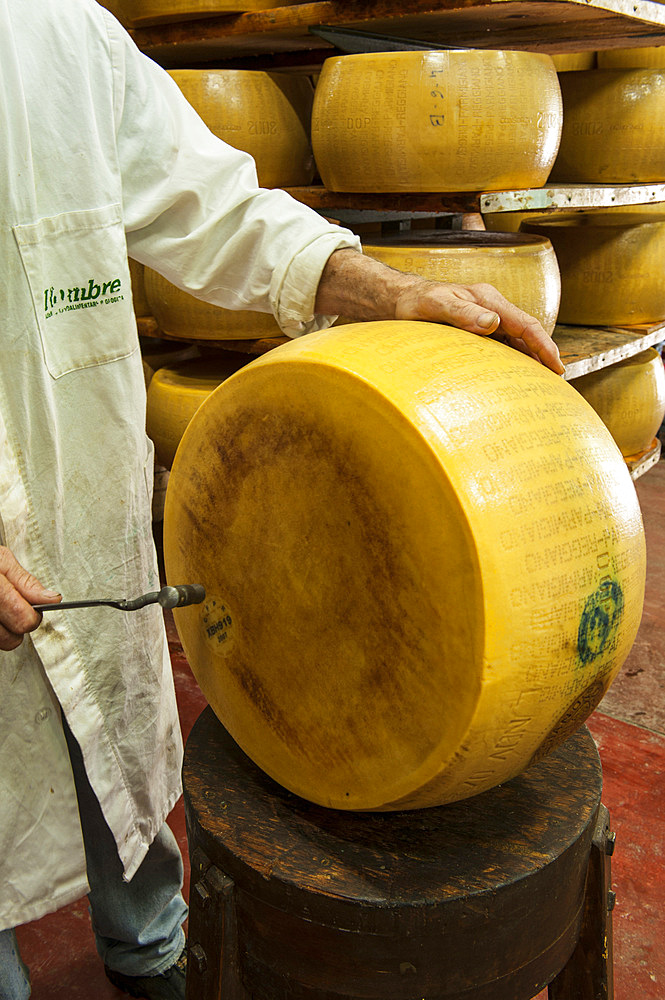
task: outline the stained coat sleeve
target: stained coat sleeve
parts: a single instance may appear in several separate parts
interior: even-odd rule
[[[173,284],[208,302],[231,309],[250,309],[273,314],[285,334],[294,337],[328,325],[333,317],[314,315],[314,299],[322,269],[334,249],[361,246],[353,233],[329,223],[282,191],[259,189],[253,158],[214,136],[186,100],[167,73],[141,53],[113,17],[105,12],[114,64],[114,97],[118,158],[123,194],[123,208],[129,255],[164,275]]]

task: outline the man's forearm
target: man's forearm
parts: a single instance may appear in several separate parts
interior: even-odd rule
[[[337,250],[331,255],[321,277],[316,298],[316,313],[321,314],[340,314],[355,320],[373,320],[394,319],[396,302],[400,293],[407,290],[412,281],[412,277],[389,267],[352,249]]]

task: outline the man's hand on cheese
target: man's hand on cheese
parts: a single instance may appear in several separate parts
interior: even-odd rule
[[[422,277],[397,271],[352,249],[339,249],[330,256],[318,286],[315,309],[318,314],[339,314],[353,320],[406,319],[448,324],[481,335],[492,335],[529,355],[559,374],[564,371],[557,346],[536,319],[506,300],[497,289],[488,284],[461,285],[430,281]]]
[[[61,599],[60,595],[43,587],[41,583],[21,566],[9,549],[0,545],[0,650],[8,651],[17,648],[21,643],[25,634],[37,628],[43,616],[32,608],[32,604],[43,603],[56,603]]]

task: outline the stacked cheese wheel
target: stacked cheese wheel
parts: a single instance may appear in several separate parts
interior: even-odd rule
[[[222,14],[227,14],[268,9],[275,6],[274,0],[112,0],[106,5],[118,16],[118,10],[122,15],[121,20],[128,26],[135,27],[163,22],[172,22]],[[280,6],[290,6],[303,0],[280,0]]]
[[[171,70],[170,74],[189,101],[214,134],[236,148],[250,153],[255,159],[260,186],[268,187],[300,186],[310,184],[314,175],[314,164],[309,135],[311,111],[314,91],[311,81],[303,74],[272,73],[247,70]]]
[[[156,340],[142,349],[142,361],[146,387],[147,389],[155,374],[161,367],[177,364],[200,357],[200,350],[194,345],[160,340]]]
[[[645,451],[650,447],[665,415],[665,372],[661,355],[652,348],[616,364],[584,376],[571,382],[601,417],[625,457],[633,456]]]
[[[634,48],[606,50],[597,52],[597,64],[599,68],[614,69],[649,68],[665,69],[665,46],[647,46]]]
[[[590,210],[582,214],[590,219],[600,215],[629,217],[633,223],[655,221],[665,218],[665,203],[659,202],[652,203],[607,207],[600,210]],[[515,233],[521,230],[523,225],[538,220],[544,220],[542,209],[536,210],[485,213],[483,217],[487,230],[493,232]],[[551,221],[569,214],[569,212],[556,210],[548,214],[547,220]]]
[[[325,61],[316,89],[312,119],[312,142],[316,161],[324,185],[332,191],[371,192],[479,190],[544,185],[557,152],[562,122],[562,108],[557,74],[551,57],[527,52],[479,50],[452,51],[407,51],[342,56]]]
[[[248,356],[234,352],[224,352],[212,357],[206,357],[169,364],[157,370],[152,377],[148,390],[146,431],[155,445],[155,456],[158,463],[166,468],[170,468],[182,436],[191,419],[201,404],[218,385],[248,362]]]
[[[483,215],[483,220],[486,226],[487,231],[497,233],[516,233],[520,231],[522,223],[532,221],[543,218],[542,210],[529,210],[525,211],[495,212],[487,213]],[[549,218],[556,217],[553,213]]]
[[[665,318],[665,284],[662,277],[665,270],[665,220],[639,214],[592,213],[541,219],[521,224],[525,230],[549,238],[555,249],[561,276],[561,302],[559,312],[559,323],[609,326],[659,322]]]
[[[213,709],[243,749],[277,781],[298,794],[329,807],[366,810],[424,807],[471,796],[511,777],[574,731],[600,700],[630,649],[640,621],[645,573],[644,537],[636,495],[624,462],[606,427],[577,391],[531,358],[494,341],[440,325],[398,321],[347,325],[292,341],[246,366],[207,397],[186,430],[171,473],[165,516],[165,556],[168,579],[199,579],[207,589],[206,603],[174,613],[188,661]]]
[[[583,70],[588,70],[594,68],[596,64],[596,54],[593,50],[584,52],[568,53],[561,53],[553,54],[551,57],[558,73]]]
[[[495,234],[484,232],[417,231],[376,238],[366,237],[363,246],[366,254],[398,270],[418,274],[428,279],[465,284],[484,282],[492,284],[510,301],[538,319],[548,333],[552,334],[556,321],[560,296],[560,279],[555,253],[548,239],[522,234]]]
[[[133,306],[136,317],[145,317],[150,315],[150,308],[145,294],[144,275],[144,269],[143,265],[129,257],[129,267],[132,292]]]
[[[235,311],[209,304],[179,289],[156,271],[146,267],[144,277],[146,296],[153,316],[162,332],[168,336],[183,340],[249,340],[282,337],[281,330],[272,315],[246,310]]]
[[[561,74],[560,79],[564,110],[563,127],[559,152],[551,174],[551,180],[566,182],[599,183],[639,183],[665,180],[665,69],[598,69],[589,71]]]

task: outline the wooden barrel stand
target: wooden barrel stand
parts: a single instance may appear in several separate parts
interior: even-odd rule
[[[187,1000],[528,1000],[549,984],[549,1000],[612,1000],[612,961],[609,814],[600,801],[602,778],[597,749],[585,726],[558,749],[509,783],[460,803],[420,810],[387,813],[349,813],[315,806],[282,789],[246,758],[208,707],[197,720],[187,744],[183,776],[192,872]]]

